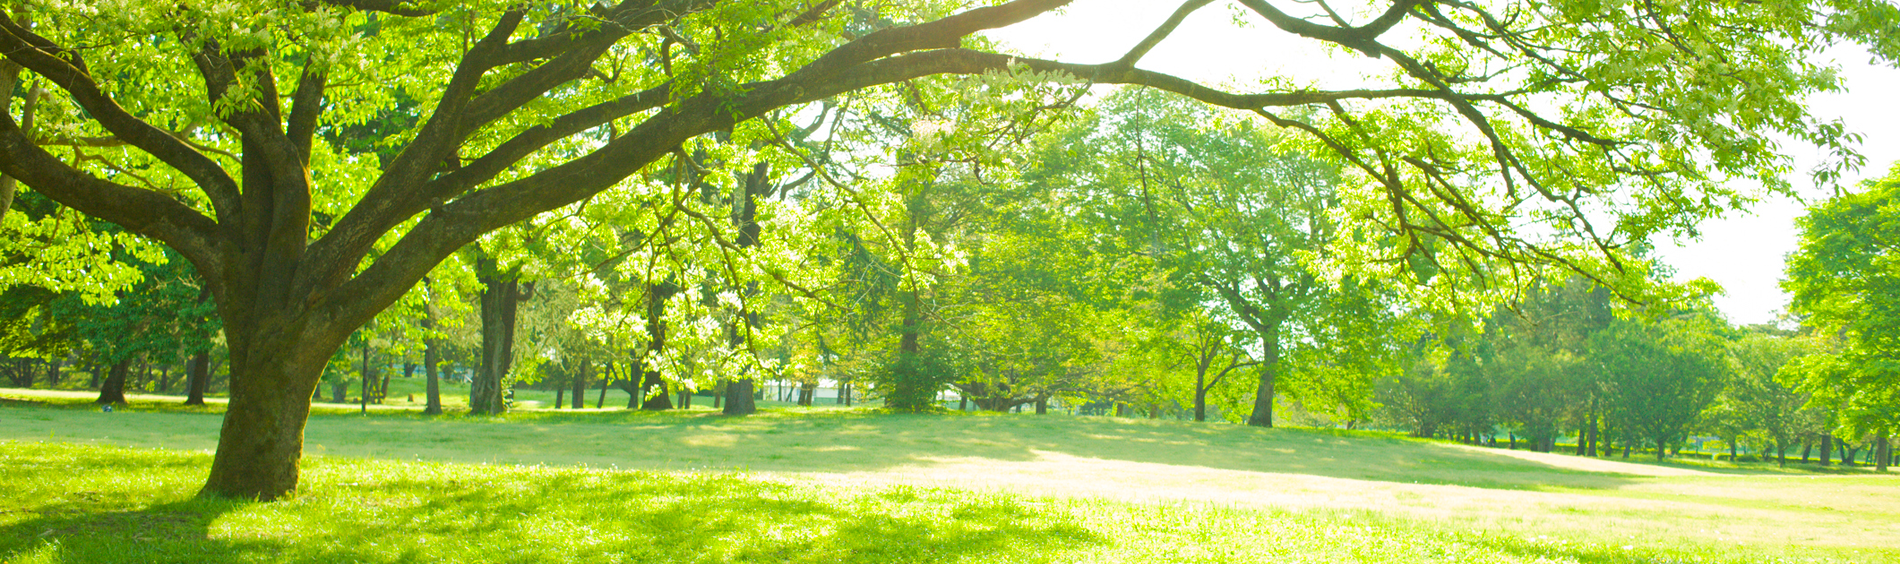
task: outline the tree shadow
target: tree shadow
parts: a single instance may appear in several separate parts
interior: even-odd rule
[[[1060,517],[1040,515],[1006,499],[902,488],[830,496],[730,475],[693,475],[405,464],[379,466],[358,461],[313,464],[306,489],[290,500],[268,503],[197,499],[116,512],[96,508],[113,500],[80,500],[34,507],[34,517],[0,528],[0,560],[62,562],[567,562],[572,561],[858,563],[965,561],[1053,562],[1063,554],[1106,544],[1107,540]]]
[[[308,435],[317,453],[468,462],[575,465],[636,469],[846,473],[884,470],[899,466],[925,467],[972,459],[1017,462],[1061,457],[1404,483],[1456,485],[1496,489],[1610,489],[1642,479],[1641,474],[1581,470],[1489,451],[1388,435],[1295,429],[1263,429],[1233,425],[1065,416],[999,416],[879,414],[830,410],[734,418],[708,414],[661,414],[626,412],[536,414],[503,421],[457,420],[426,424],[397,417],[370,421],[313,417]]]

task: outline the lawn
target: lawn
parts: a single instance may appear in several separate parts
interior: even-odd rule
[[[217,405],[192,411],[136,400],[132,408],[106,414],[59,396],[0,389],[0,451],[0,555],[21,562],[202,561],[395,562],[411,561],[604,562],[1900,562],[1900,479],[1852,469],[1629,462],[1467,447],[1382,434],[1056,415],[896,415],[841,409],[778,409],[736,420],[710,412],[530,411],[491,418],[428,418],[394,407],[364,416],[339,408],[320,411],[309,424],[304,488],[290,502],[252,503],[194,500],[218,428]]]

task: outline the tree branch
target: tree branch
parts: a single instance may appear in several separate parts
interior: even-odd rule
[[[48,79],[70,94],[75,103],[86,110],[87,114],[118,138],[148,153],[182,173],[206,193],[218,218],[234,217],[239,211],[237,182],[212,160],[165,131],[133,116],[104,93],[90,76],[79,53],[59,47],[19,26],[9,17],[0,17],[0,50],[7,58]]]

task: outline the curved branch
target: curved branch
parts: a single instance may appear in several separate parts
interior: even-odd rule
[[[232,218],[239,211],[237,182],[211,159],[169,133],[133,116],[104,93],[85,68],[83,60],[77,52],[62,48],[16,24],[10,17],[0,17],[0,50],[10,60],[47,78],[66,91],[96,121],[119,139],[148,153],[184,174],[206,193],[218,218]]]
[[[7,112],[0,112],[0,171],[59,203],[91,216],[113,222],[132,232],[154,238],[177,250],[204,272],[207,280],[222,280],[214,274],[220,271],[216,222],[184,204],[157,192],[121,185],[98,178],[68,165],[32,142]]]

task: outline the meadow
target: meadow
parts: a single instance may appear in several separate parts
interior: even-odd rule
[[[1134,562],[1900,562],[1900,479],[1855,468],[1756,465],[1681,459],[1658,463],[1479,448],[1381,433],[1055,415],[892,414],[863,409],[774,407],[755,417],[727,418],[710,411],[526,410],[492,418],[426,417],[406,406],[385,406],[363,416],[350,406],[322,405],[307,427],[304,485],[291,501],[256,503],[195,499],[218,430],[220,405],[181,409],[173,398],[139,397],[127,408],[103,414],[78,394],[0,390],[0,556],[11,562]]]

